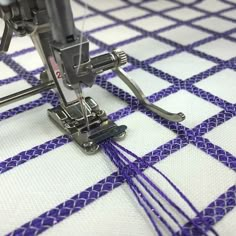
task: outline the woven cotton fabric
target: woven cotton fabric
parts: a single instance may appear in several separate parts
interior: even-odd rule
[[[85,28],[90,44],[91,57],[119,47],[128,54],[128,64],[123,68],[127,73],[143,90],[149,101],[171,112],[183,112],[187,119],[181,123],[169,122],[159,117],[141,105],[126,85],[112,72],[107,72],[97,77],[96,83],[92,88],[84,89],[84,94],[93,97],[116,124],[124,124],[128,126],[126,138],[118,143],[161,170],[172,180],[190,200],[198,210],[203,218],[222,236],[232,236],[236,235],[236,97],[236,0],[87,0],[88,6]],[[91,157],[84,154],[75,143],[52,123],[47,116],[47,109],[54,107],[59,103],[55,91],[48,91],[1,108],[0,115],[0,235],[96,235],[101,236],[112,235],[127,236],[156,235],[154,230],[143,210],[136,201],[123,177],[102,150]],[[8,53],[0,58],[0,98],[23,89],[39,84],[39,75],[45,69],[29,37],[19,38],[14,37]],[[183,235],[183,228],[188,235],[200,235],[192,223],[199,223],[199,227],[206,227],[164,180],[148,167],[144,172],[187,213],[194,221],[188,222],[173,212],[181,223],[182,229],[175,227],[176,235]],[[76,27],[80,29],[83,24],[84,2],[80,0],[71,1]],[[169,235],[164,230],[162,235]]]

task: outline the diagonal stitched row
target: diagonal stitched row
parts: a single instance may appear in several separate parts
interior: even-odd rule
[[[125,181],[123,177],[119,172],[116,172],[83,191],[64,202],[52,209],[44,213],[38,217],[27,223],[7,235],[24,235],[31,234],[36,235],[46,230],[65,219],[74,213],[79,211],[92,202],[108,193],[114,189],[122,185]],[[148,162],[152,165],[164,159],[170,154],[169,151],[170,149],[172,154],[188,144],[181,139],[177,138],[163,145],[150,153],[144,156],[146,162]],[[142,163],[143,161],[138,160],[133,163],[143,171],[148,167]],[[168,152],[165,151],[168,150]]]
[[[15,75],[17,76],[13,76],[5,79],[0,80],[0,86],[7,85],[11,83],[16,82],[20,80],[22,80],[22,79],[19,75]]]
[[[202,90],[192,85],[196,80],[200,81],[202,79],[228,67],[235,59],[234,58],[228,61],[223,61],[219,65],[209,69],[184,81],[181,80],[164,72],[152,67],[148,65],[144,62],[141,62],[134,58],[129,57],[129,61],[137,67],[141,68],[148,72],[165,80],[171,83],[174,83],[177,88],[172,91],[176,92],[181,89],[184,89],[196,95],[197,95],[205,100],[223,108],[223,109],[227,109],[227,107],[233,105],[220,98]],[[98,84],[112,93],[113,93],[120,89],[108,81],[102,81],[100,76],[96,83]],[[89,40],[97,44],[102,48],[106,48],[106,44],[94,39],[93,37],[89,36]],[[131,100],[128,94],[125,95],[125,93],[122,89],[123,96],[119,98],[123,99],[126,97],[128,103],[134,101],[134,99]],[[152,98],[152,102],[158,101],[153,99],[160,93],[155,93],[148,98]],[[167,93],[166,96],[170,94],[171,93]]]
[[[143,10],[147,11],[151,13],[156,14],[165,19],[167,19],[176,22],[176,24],[174,27],[181,25],[186,25],[192,28],[194,28],[203,31],[207,33],[216,35],[218,37],[222,37],[234,42],[236,41],[236,39],[224,33],[220,33],[197,25],[191,24],[198,20],[203,19],[209,18],[209,16],[215,15],[220,18],[226,18],[223,16],[219,14],[222,13],[226,11],[232,10],[235,8],[234,6],[227,9],[224,9],[217,12],[208,12],[203,10],[197,9],[194,10],[201,11],[208,14],[203,15],[203,16],[188,20],[184,21],[177,19],[168,15],[166,15],[162,12],[160,11],[156,11],[139,5],[138,7]],[[177,1],[173,1],[179,4],[182,4]],[[130,3],[133,5],[138,6],[134,3]],[[127,2],[127,0],[123,0],[121,1]],[[231,21],[235,22],[235,20],[231,19]],[[191,8],[191,6],[188,6],[188,8]]]
[[[212,143],[207,139],[199,136],[200,137],[197,137],[193,136],[191,142],[197,147],[214,158],[233,170],[236,171],[236,157],[231,154],[220,147]]]
[[[234,2],[232,2],[228,0],[219,0],[222,2],[230,4],[235,6],[236,8],[236,3]]]
[[[221,195],[213,202],[207,206],[208,207],[201,212],[200,211],[200,216],[202,217],[208,222],[209,226],[213,226],[214,225],[218,222],[228,213],[233,210],[236,205],[236,187],[235,185],[231,187],[225,193]],[[188,236],[189,235],[198,235],[198,232],[195,226],[190,222],[186,224],[183,227],[182,231],[177,232],[177,236],[183,235],[183,232],[186,232]],[[198,216],[193,219],[193,221],[200,227],[205,230],[207,230],[205,225],[201,223],[199,216]]]
[[[2,174],[14,168],[38,157],[43,156],[43,154],[44,154],[70,142],[71,140],[65,135],[63,135],[51,140],[44,143],[31,149],[20,153],[1,162],[0,163],[0,174]]]
[[[207,28],[202,27],[198,25],[194,25],[191,23],[194,23],[196,21],[208,18],[212,16],[216,16],[219,18],[233,22],[236,22],[236,20],[231,18],[226,17],[223,15],[219,15],[221,14],[228,11],[235,9],[235,6],[229,6],[229,8],[220,10],[216,12],[210,12],[203,9],[198,8],[193,5],[187,5],[188,8],[195,10],[199,12],[206,13],[203,16],[192,19],[186,21],[182,21],[178,19],[172,17],[168,15],[166,15],[160,12],[160,13],[150,9],[142,6],[143,7],[140,6],[141,9],[144,9],[150,12],[155,12],[160,16],[167,19],[178,22],[181,22],[181,24],[186,25],[192,28],[198,29],[207,33],[220,35],[229,40],[235,42],[235,38],[225,35],[223,34],[225,33],[220,33],[209,29]],[[176,0],[171,1],[182,5],[186,5],[185,3],[180,2]],[[127,0],[122,0],[125,1]]]
[[[192,90],[195,90],[193,91],[200,93],[197,95],[201,95],[201,97],[208,101],[213,102],[214,104],[219,106],[220,105],[224,107],[222,108],[226,108],[229,106],[231,107],[232,104],[230,104],[217,97],[210,94],[202,91],[203,90],[198,90],[197,88]],[[129,96],[125,96],[125,93],[122,91],[119,96],[119,94],[117,94],[117,91],[120,89],[116,88],[114,89],[115,86],[105,82],[101,81],[100,85],[104,88],[116,95],[116,94],[122,99],[126,98],[126,101],[131,103],[135,100],[133,98],[132,100]],[[219,157],[219,152],[215,153],[210,152],[210,154],[214,154],[215,155],[211,155],[218,160],[222,160],[221,162],[228,167],[234,169],[234,165],[231,164],[233,161],[231,153],[230,156],[231,158],[227,159],[227,161],[226,161]],[[192,143],[197,146],[199,144],[194,142]],[[204,150],[203,148],[203,150],[209,154],[208,150]],[[178,124],[179,128],[176,130],[180,129],[181,125]],[[222,64],[226,65],[226,63],[224,61]],[[190,92],[191,90],[191,86],[189,86]],[[219,151],[224,151],[224,150],[220,148],[221,150]],[[186,133],[186,129],[185,132],[186,135],[188,132]],[[185,88],[185,85],[182,87]],[[172,126],[168,126],[166,127],[170,127]],[[189,135],[185,136],[188,137],[188,136]],[[98,41],[97,42],[98,44]]]
[[[65,219],[71,215],[79,211],[89,204],[93,202],[97,199],[103,196],[115,188],[119,186],[124,183],[124,178],[117,172],[104,179],[99,182],[93,186],[88,188],[84,191],[79,194],[74,196],[63,203],[39,216],[31,221],[23,225],[17,229],[7,235],[24,235],[28,233],[31,234],[37,235],[39,234]],[[234,200],[231,209],[227,208],[227,211],[222,212],[220,219],[235,206],[235,197],[229,196],[232,195],[232,189],[235,193],[235,186],[233,186],[225,193],[218,198],[205,209],[202,214],[206,220],[211,220],[211,226],[219,220],[214,221],[214,215],[208,213],[211,208],[215,209],[215,204],[217,201],[217,207],[222,207],[227,206],[219,202],[227,197],[227,202]],[[189,223],[184,226],[189,230],[194,229],[191,224],[189,228]],[[160,153],[156,153],[155,156],[160,158]],[[166,150],[174,150],[170,149],[168,145]],[[194,219],[197,224],[200,222]],[[176,144],[175,145],[177,146],[181,143]],[[229,206],[229,204],[226,205]]]
[[[122,24],[126,26],[131,29],[136,31],[147,37],[151,37],[160,41],[166,43],[171,46],[185,50],[195,55],[197,55],[205,59],[210,60],[216,63],[219,63],[223,61],[220,59],[207,54],[193,49],[189,46],[184,46],[182,45],[165,38],[164,38],[156,34],[161,31],[168,30],[170,26],[164,27],[160,30],[155,31],[151,32],[146,31],[142,29],[141,28],[131,24],[129,22],[123,21],[114,17],[104,13],[104,14],[107,18],[117,22],[117,23]],[[89,6],[89,9],[98,13],[99,14],[103,13],[93,7]],[[204,43],[208,42],[208,38],[202,42]],[[223,33],[222,32],[221,37],[223,37],[226,35]],[[75,0],[79,3],[81,3],[81,1],[79,0]],[[108,49],[113,49],[109,47],[108,45]],[[178,24],[182,24],[180,21]],[[212,38],[209,39],[212,40]],[[158,14],[160,13],[159,11]]]
[[[8,66],[15,72],[25,80],[32,86],[38,85],[39,84],[39,80],[35,77],[29,72],[25,70],[22,66],[15,62],[10,56],[6,55],[5,55],[3,59],[3,62]]]
[[[223,110],[217,114],[209,118],[200,124],[195,127],[192,131],[194,132],[196,136],[202,136],[209,132],[218,126],[224,123],[229,120],[235,116],[236,116],[236,109],[235,107],[234,112],[230,112]]]
[[[24,79],[19,75],[18,75],[4,79],[0,80],[0,86],[6,85],[11,83]],[[31,71],[28,72],[33,76],[35,76],[41,73],[44,69],[44,67],[40,67],[35,69]]]
[[[141,108],[140,111],[141,111],[148,116],[161,124],[167,128],[171,129],[173,131],[178,134],[179,138],[180,137],[187,142],[192,144],[223,164],[227,167],[236,171],[236,157],[231,154],[220,147],[212,143],[207,139],[200,136],[197,136],[196,133],[195,129],[191,130],[179,124],[172,122],[164,120],[159,117],[152,112],[144,108]],[[217,122],[217,126],[219,125]],[[201,123],[204,124],[205,122]]]
[[[56,106],[58,103],[58,98],[56,94],[50,91],[49,92],[45,92],[41,93],[44,95],[42,97],[31,102],[21,105],[0,113],[0,121],[2,121],[12,117],[16,115],[27,111],[40,106],[44,105],[44,104],[49,102],[54,106]]]
[[[90,40],[95,42],[95,43],[100,45],[101,48],[102,46],[105,47],[107,46],[101,42],[100,42],[97,40],[93,40],[93,39],[90,35]],[[226,62],[224,61],[219,61],[223,64]],[[207,97],[205,93],[203,97],[203,98]],[[214,99],[209,99],[209,101],[214,101]],[[220,102],[220,104],[224,103],[225,102]],[[217,61],[219,64],[218,58]],[[201,92],[200,94],[202,94]],[[218,97],[217,99],[219,99]],[[208,58],[208,55],[207,56]]]

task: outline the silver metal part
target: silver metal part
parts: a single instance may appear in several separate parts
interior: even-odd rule
[[[55,87],[55,83],[53,81],[49,81],[33,87],[28,89],[23,90],[7,96],[5,97],[0,98],[0,107],[10,104],[29,97],[44,91],[47,90],[51,89]]]
[[[42,84],[35,87],[18,92],[0,99],[0,106],[28,97],[41,92],[47,89],[55,88],[60,99],[60,105],[52,109],[48,110],[49,117],[65,132],[70,135],[75,142],[79,144],[82,149],[88,153],[92,153],[97,150],[100,142],[110,138],[122,138],[125,134],[126,126],[118,126],[113,122],[109,120],[105,112],[99,108],[98,104],[91,98],[84,98],[82,92],[82,84],[90,87],[94,84],[96,75],[110,69],[116,72],[121,79],[128,85],[142,104],[155,113],[166,119],[174,121],[182,121],[184,117],[183,113],[173,114],[168,112],[150,103],[145,97],[142,91],[128,76],[120,67],[127,63],[127,56],[123,51],[116,49],[111,52],[92,58],[89,55],[89,41],[75,27],[71,9],[70,0],[5,0],[7,1],[0,0],[0,17],[4,19],[5,23],[5,30],[1,42],[0,49],[3,53],[7,51],[13,34],[21,36],[30,35],[31,38],[45,66],[45,70],[40,77]]]
[[[88,127],[87,127],[80,104],[81,103],[75,103],[70,106],[65,108],[61,105],[55,108],[48,110],[49,117],[61,128],[69,134],[72,138],[86,153],[91,154],[96,152],[99,148],[99,144],[105,140],[112,138],[117,138],[121,137],[125,135],[125,131],[127,127],[123,125],[122,126],[118,126],[113,122],[108,119],[104,111],[99,109],[99,107],[95,101],[89,97],[85,97],[85,104],[84,108],[87,109],[87,118],[89,121]]]
[[[138,99],[141,103],[143,105],[153,112],[161,117],[170,121],[179,122],[183,121],[185,119],[185,115],[182,113],[181,112],[176,114],[175,113],[171,113],[167,111],[166,111],[159,107],[151,103],[145,96],[141,89],[128,75],[124,70],[118,67],[113,70],[117,73],[117,74],[127,86],[131,89],[134,94]]]

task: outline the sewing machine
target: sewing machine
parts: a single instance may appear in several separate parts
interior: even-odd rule
[[[113,121],[109,120],[106,114],[91,97],[83,97],[82,90],[83,86],[91,87],[95,81],[96,75],[108,70],[113,70],[132,91],[139,101],[143,105],[158,115],[171,121],[178,122],[183,121],[185,117],[182,113],[172,114],[154,105],[148,101],[142,91],[135,82],[131,80],[121,66],[127,64],[127,56],[122,50],[116,49],[109,53],[90,58],[89,53],[89,43],[84,34],[75,28],[72,12],[69,0],[0,0],[0,17],[4,19],[5,23],[5,27],[1,42],[0,49],[1,52],[7,52],[13,35],[20,36],[30,35],[31,38],[45,66],[45,71],[40,74],[41,85],[36,86],[16,93],[0,99],[0,106],[19,100],[43,91],[55,88],[60,98],[60,105],[54,108],[48,110],[48,114],[52,121],[66,132],[82,149],[88,153],[93,153],[99,149],[99,143],[110,138],[120,138],[124,137],[126,129],[125,125],[117,126]]]

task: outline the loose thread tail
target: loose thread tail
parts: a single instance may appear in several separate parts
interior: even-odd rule
[[[121,174],[123,175],[138,202],[144,210],[150,220],[156,231],[158,235],[162,234],[157,225],[153,217],[154,214],[158,219],[172,235],[176,234],[172,228],[168,223],[147,198],[147,197],[144,195],[148,194],[151,198],[169,217],[178,227],[182,233],[182,235],[188,235],[187,229],[180,225],[177,219],[171,214],[157,197],[148,187],[149,185],[154,190],[180,214],[186,219],[194,225],[196,230],[198,230],[201,235],[207,235],[207,230],[211,230],[215,235],[218,235],[212,227],[205,220],[191,202],[180,190],[167,176],[158,169],[150,164],[144,159],[140,158],[136,155],[122,146],[114,142],[109,140],[100,145],[112,161],[119,169]],[[158,188],[156,184],[152,182],[150,178],[146,176],[143,172],[143,167],[145,168],[150,167],[167,181],[168,183],[187,204],[200,219],[201,221],[207,227],[203,230],[199,225],[199,223],[194,222],[187,214],[166,195],[162,190]],[[125,154],[135,158],[136,162],[132,162],[127,158]],[[133,180],[133,177],[146,193],[144,194]],[[142,165],[141,169],[137,166]]]
[[[132,183],[136,190],[137,188],[139,195],[137,196],[141,196],[141,197],[147,205],[149,208],[156,216],[171,234],[174,234],[174,231],[168,223],[160,214],[154,206],[148,201],[144,195],[140,190],[138,186],[135,184],[130,175],[128,175],[125,171],[126,177],[126,179],[129,180],[129,183]],[[166,209],[163,205],[152,193],[139,178],[137,175],[133,174],[132,175],[137,181],[151,197],[166,213],[171,215]],[[114,151],[112,152],[119,155],[119,157],[123,155],[124,154],[120,153],[117,149],[115,149],[113,145],[111,145],[108,147]],[[129,172],[131,173],[130,170]],[[121,158],[120,160],[122,160]]]
[[[177,219],[171,214],[152,192],[140,178],[140,176],[150,185],[151,182],[152,187],[155,187],[151,180],[144,176],[142,172],[128,160],[128,158],[123,155],[109,140],[101,145],[105,152],[116,166],[120,169],[120,172],[125,178],[136,198],[139,203],[142,207],[146,213],[154,227],[158,235],[162,235],[156,224],[152,216],[154,214],[157,218],[170,233],[174,235],[175,231],[173,229],[164,218],[151,203],[147,199],[140,189],[134,182],[132,178],[133,176],[146,192],[159,206],[173,221],[181,230],[181,226]],[[158,189],[159,194],[165,199],[179,211],[181,211],[170,199],[166,198],[165,194],[164,194]],[[147,207],[148,207],[152,214],[152,215],[148,212]]]
[[[120,159],[118,155],[109,144],[109,142],[108,142],[101,144],[101,145],[105,152],[110,158],[114,164],[118,167],[121,174],[125,177],[126,181],[128,184],[135,197],[140,205],[144,210],[152,224],[155,230],[159,236],[162,236],[162,234],[157,225],[153,217],[149,211],[147,205],[148,207],[149,205],[147,199],[144,197],[140,190],[134,183],[131,177],[129,177],[133,175],[132,174],[127,172],[127,168],[125,168],[125,166],[124,162]],[[147,206],[145,206],[146,203]]]
[[[193,204],[184,194],[166,175],[157,168],[154,166],[150,164],[143,158],[138,157],[137,155],[130,151],[125,148],[117,143],[111,140],[111,143],[137,160],[142,160],[147,166],[151,168],[163,177],[178,194],[187,204],[191,209],[199,218],[202,221],[199,223],[203,223],[204,224],[206,228],[205,233],[208,229],[209,230],[215,235],[218,236],[218,234],[209,224],[203,217],[197,209]],[[202,231],[204,230],[202,229],[196,224],[196,223],[191,220],[189,221],[198,229],[200,228],[201,230]],[[182,230],[184,231],[183,227]]]
[[[157,234],[157,235],[162,236],[162,233],[158,227],[157,223],[155,220],[153,215],[155,215],[157,219],[158,220],[166,227],[168,231],[170,231],[172,235],[175,234],[173,230],[167,222],[160,214],[154,206],[153,206],[140,189],[135,183],[132,178],[136,174],[129,168],[127,168],[127,165],[124,166],[124,161],[119,157],[120,153],[108,142],[105,142],[107,143],[101,145],[106,153],[117,167],[119,168],[120,172],[125,178],[130,188],[141,207],[142,207],[150,220]]]
[[[130,168],[134,170],[136,174],[136,178],[138,178],[137,175],[141,176],[146,182],[148,184],[166,201],[176,210],[189,221],[191,220],[191,218],[187,216],[187,214],[178,207],[168,196],[151,181],[139,168],[126,157],[117,149],[116,148],[116,152],[118,152],[123,159],[127,162]],[[170,212],[165,209],[167,208],[162,208],[165,212],[174,222],[181,230],[182,228],[177,220]],[[148,189],[147,187],[146,185],[146,189]],[[159,203],[158,205],[160,206]]]

